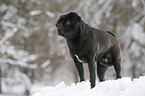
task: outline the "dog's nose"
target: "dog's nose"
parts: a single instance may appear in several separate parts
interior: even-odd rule
[[[56,24],[55,24],[57,28],[58,26],[57,22]]]
[[[58,23],[56,23],[56,27],[62,26],[62,23],[60,22]]]
[[[62,23],[59,23],[58,26],[62,26]]]

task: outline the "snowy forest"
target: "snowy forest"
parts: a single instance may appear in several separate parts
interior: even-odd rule
[[[65,39],[57,35],[57,30],[55,25],[57,18],[61,15],[72,11],[77,12],[86,23],[95,28],[113,32],[117,37],[121,45],[122,51],[122,76],[134,78],[145,75],[145,0],[0,0],[0,94],[19,95],[27,95],[32,94],[37,91],[41,88],[47,85],[53,86],[63,81],[67,84],[78,82],[78,77],[76,69],[73,61],[70,55]],[[113,67],[110,67],[107,71],[106,75],[106,79],[116,79],[115,73]],[[86,77],[88,77],[88,71],[87,64],[84,64]]]

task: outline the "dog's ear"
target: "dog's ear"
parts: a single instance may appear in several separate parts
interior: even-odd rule
[[[79,21],[80,21],[81,17],[75,12],[70,12],[69,14],[74,18]]]

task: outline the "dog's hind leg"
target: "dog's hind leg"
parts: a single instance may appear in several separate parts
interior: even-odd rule
[[[112,62],[113,65],[117,75],[117,79],[120,78],[121,78],[121,56],[122,54],[120,48],[119,47],[121,46],[117,46],[116,48],[116,46],[112,49],[114,49],[112,52],[113,55],[111,56],[113,57]]]
[[[117,80],[119,78],[121,78],[121,59],[116,57],[115,57],[113,61],[114,68],[116,72],[117,76]]]

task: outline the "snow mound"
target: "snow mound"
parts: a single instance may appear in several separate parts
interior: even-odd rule
[[[50,86],[44,88],[38,92],[32,95],[33,96],[145,96],[145,76],[137,79],[137,78],[132,81],[131,78],[127,77],[122,78],[117,80],[110,80],[102,82],[97,82],[96,80],[96,87],[92,89],[90,89],[90,83],[89,81],[81,82],[76,84],[74,83],[69,86],[68,86],[63,82],[62,82],[54,87],[50,87]]]

